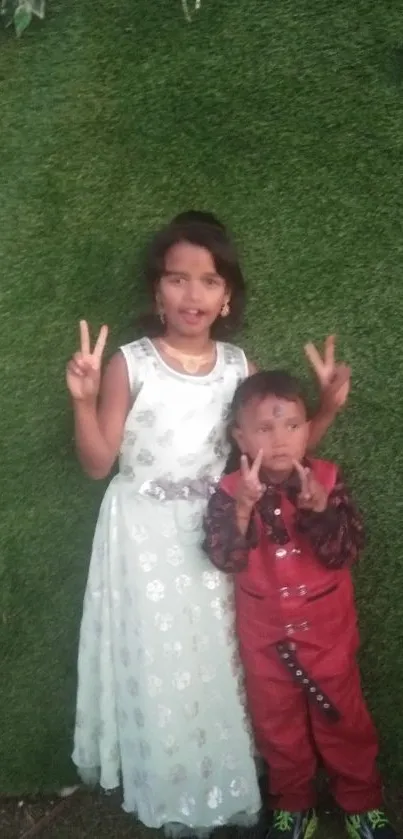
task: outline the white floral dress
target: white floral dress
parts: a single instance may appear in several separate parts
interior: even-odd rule
[[[123,346],[132,394],[137,395],[127,419],[120,456],[120,470],[108,487],[99,513],[85,596],[79,648],[77,711],[73,759],[84,779],[99,781],[104,790],[123,786],[124,808],[150,827],[183,825],[198,832],[232,821],[252,820],[260,806],[252,738],[244,704],[243,685],[235,635],[232,581],[212,567],[202,549],[202,520],[208,495],[224,467],[228,451],[225,420],[236,385],[248,374],[244,352],[230,344],[217,344],[217,361],[212,373],[201,377],[182,375],[166,365],[147,338]]]

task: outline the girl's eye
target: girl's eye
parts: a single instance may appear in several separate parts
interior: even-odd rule
[[[171,275],[167,277],[167,281],[172,284],[175,285],[179,285],[185,282],[185,278],[179,275]]]
[[[208,286],[215,286],[220,285],[220,282],[218,278],[216,277],[208,277],[204,279],[206,280],[205,281]]]

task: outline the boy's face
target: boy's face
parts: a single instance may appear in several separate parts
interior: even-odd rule
[[[293,461],[300,461],[305,454],[309,433],[309,426],[304,405],[301,400],[291,401],[271,396],[252,399],[239,413],[238,422],[233,431],[233,435],[242,453],[248,455],[253,461],[261,449],[263,453],[262,467],[274,478],[280,480],[288,475],[293,469]]]

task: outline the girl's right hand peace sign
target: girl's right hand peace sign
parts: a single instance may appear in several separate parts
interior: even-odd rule
[[[343,363],[337,363],[335,359],[335,335],[329,335],[326,340],[322,357],[313,343],[309,343],[305,345],[305,353],[315,372],[322,391],[322,400],[325,407],[332,413],[336,413],[345,405],[350,391],[351,371],[350,367]]]
[[[241,456],[240,467],[241,480],[240,481],[237,494],[237,507],[250,512],[262,496],[265,490],[264,485],[260,482],[259,475],[263,458],[263,450],[260,449],[251,467],[245,454]]]
[[[100,386],[102,358],[106,343],[108,334],[108,326],[102,326],[92,353],[90,347],[90,338],[88,325],[87,321],[83,320],[80,323],[80,350],[76,352],[67,365],[66,374],[66,378],[67,386],[73,399],[77,401],[91,401],[97,398]]]

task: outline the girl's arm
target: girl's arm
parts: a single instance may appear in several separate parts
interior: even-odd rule
[[[313,451],[317,446],[325,435],[329,428],[333,423],[338,411],[337,409],[326,408],[326,402],[323,402],[318,411],[312,418],[310,422],[310,430],[308,444],[309,451]]]
[[[120,447],[123,435],[124,427],[130,405],[130,391],[126,363],[123,356],[120,352],[113,356],[106,368],[101,382],[99,398],[94,397],[82,400],[73,400],[75,428],[75,441],[78,458],[85,472],[94,479],[101,479],[107,476],[115,463]]]
[[[313,450],[321,440],[334,420],[338,412],[344,407],[350,391],[351,369],[346,365],[337,363],[335,359],[335,336],[328,336],[325,342],[323,358],[312,343],[308,343],[305,347],[305,353],[315,373],[321,389],[321,402],[319,410],[310,422],[309,450]]]
[[[102,359],[108,335],[108,327],[103,325],[92,351],[88,322],[83,319],[80,323],[80,348],[68,363],[66,371],[66,383],[72,399],[74,412],[76,450],[82,467],[92,478],[99,479],[106,477],[115,462],[121,443],[124,427],[130,404],[130,388],[125,360],[121,352],[112,357],[102,378],[101,373]]]

